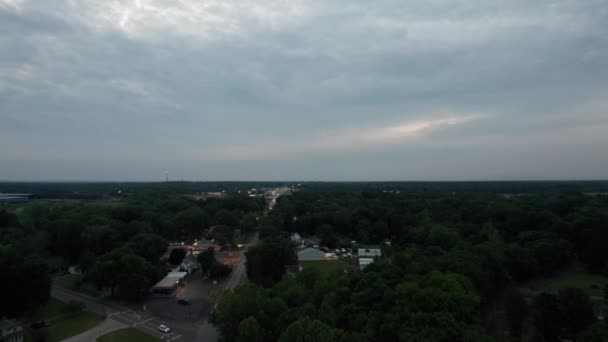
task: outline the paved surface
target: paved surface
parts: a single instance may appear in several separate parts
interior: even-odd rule
[[[72,291],[54,285],[51,290],[51,296],[64,302],[77,301],[84,303],[86,310],[96,313],[105,317],[109,320],[113,320],[122,324],[126,327],[130,326],[149,334],[164,339],[162,340],[171,341],[182,339],[183,335],[180,328],[166,321],[153,316],[141,315],[130,308],[112,303],[104,302],[98,299],[94,298]],[[161,332],[157,329],[160,324],[164,324],[171,327],[173,331],[167,334]]]
[[[87,342],[96,341],[97,338],[113,331],[128,327],[127,325],[113,319],[106,319],[104,322],[78,335],[71,337],[62,341],[67,342]]]

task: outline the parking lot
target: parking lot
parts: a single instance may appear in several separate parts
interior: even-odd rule
[[[178,287],[174,295],[163,298],[151,298],[146,301],[146,310],[158,317],[169,321],[194,322],[206,319],[212,307],[211,296],[214,289],[218,291],[225,286],[227,280],[220,281],[215,284],[211,281],[205,280],[198,277],[185,281],[183,286]],[[178,299],[184,299],[188,301],[186,305],[178,303]]]

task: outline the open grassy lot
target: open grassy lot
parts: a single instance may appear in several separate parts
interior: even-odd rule
[[[68,311],[68,305],[65,303],[51,297],[48,302],[45,306],[41,307],[35,312],[33,316],[35,320],[48,319],[52,319],[52,318],[66,314]]]
[[[55,322],[49,327],[47,328],[47,341],[51,342],[60,341],[69,337],[76,335],[92,328],[103,321],[104,318],[96,314],[86,312],[82,312],[74,317],[60,320]]]
[[[546,292],[555,293],[565,287],[575,287],[580,288],[595,300],[603,298],[603,292],[604,286],[608,285],[608,276],[593,274],[582,272],[576,272],[559,277],[553,281],[547,282],[536,288],[536,292]]]
[[[104,320],[103,316],[87,312],[81,312],[75,316],[54,321],[50,327],[32,331],[31,330],[26,333],[25,340],[27,342],[35,341],[37,339],[33,336],[44,336],[44,340],[48,342],[56,342],[61,341],[67,338],[81,333],[92,328]]]
[[[154,342],[161,341],[160,339],[146,334],[134,328],[125,328],[109,333],[98,338],[96,342]]]
[[[95,286],[91,284],[86,282],[82,282],[82,275],[73,275],[71,274],[55,278],[54,282],[58,285],[67,289],[85,294],[94,297],[98,297],[101,293]]]
[[[342,271],[346,270],[346,261],[342,260],[334,260],[328,261],[324,260],[322,261],[301,261],[300,264],[303,269],[312,268],[316,268],[322,273],[328,273],[338,271]]]

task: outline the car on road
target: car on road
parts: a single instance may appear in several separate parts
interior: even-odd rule
[[[158,330],[164,333],[168,333],[172,330],[169,327],[163,324],[161,324],[160,326],[159,324]]]
[[[186,299],[178,299],[178,301],[177,302],[182,305],[190,305],[190,301]]]

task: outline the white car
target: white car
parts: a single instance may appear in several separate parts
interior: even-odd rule
[[[167,326],[162,324],[160,326],[159,324],[158,330],[164,333],[168,333],[172,330]]]

